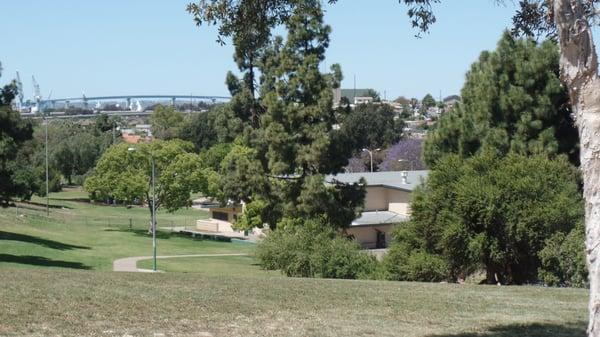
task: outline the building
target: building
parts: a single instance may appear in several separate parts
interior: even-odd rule
[[[364,210],[359,218],[355,219],[346,230],[347,234],[354,237],[362,247],[367,249],[386,248],[391,240],[391,234],[395,225],[408,220],[410,215],[410,196],[413,190],[427,178],[428,171],[403,171],[348,173],[327,177],[329,181],[337,181],[345,183],[354,183],[359,181],[362,176],[366,181],[366,192]]]
[[[364,209],[360,216],[352,222],[345,232],[356,239],[363,248],[368,249],[386,248],[391,240],[391,234],[395,225],[408,220],[410,215],[410,196],[413,190],[426,179],[428,171],[400,171],[378,172],[347,173],[329,176],[325,179],[327,183],[339,182],[344,183],[357,183],[363,177],[366,181],[366,192]],[[237,233],[231,226],[242,213],[244,209],[243,205],[232,203],[224,206],[222,205],[208,203],[202,207],[209,210],[209,220],[198,220],[196,226],[198,230],[202,231],[228,233]],[[254,234],[259,234],[261,230],[256,230]]]

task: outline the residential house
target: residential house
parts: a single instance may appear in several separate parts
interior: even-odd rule
[[[366,192],[364,209],[360,216],[352,222],[345,232],[356,239],[363,248],[368,249],[386,248],[391,240],[391,234],[395,225],[408,220],[410,215],[410,196],[413,190],[426,179],[428,171],[401,171],[348,173],[326,176],[326,183],[340,182],[345,183],[354,183],[359,182],[361,177],[366,180]],[[232,228],[232,224],[242,214],[244,207],[240,204],[231,203],[227,205],[209,204],[204,206],[209,212],[209,220],[197,220],[197,229],[201,231],[229,233],[237,232]]]
[[[413,190],[426,179],[428,171],[422,170],[420,171],[396,171],[380,172],[346,173],[328,177],[329,182],[334,180],[345,183],[351,183],[358,182],[362,176],[366,181],[366,192],[364,210],[361,215],[351,223],[350,227],[346,229],[346,233],[354,237],[364,249],[387,248],[391,238],[391,234],[395,225],[408,220],[410,215],[410,196]]]

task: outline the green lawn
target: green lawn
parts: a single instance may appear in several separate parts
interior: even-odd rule
[[[161,270],[168,272],[191,273],[197,273],[207,275],[220,276],[249,277],[283,277],[280,272],[264,271],[258,268],[256,262],[252,256],[229,256],[225,257],[203,257],[181,258],[159,260],[158,264]],[[138,268],[152,269],[152,260],[145,260],[138,262]]]
[[[50,218],[45,217],[44,207],[34,205],[45,200],[33,199],[34,204],[23,204],[19,209],[11,208],[0,209],[0,336],[335,336],[542,337],[585,337],[587,290],[534,287],[518,287],[285,278],[279,273],[259,270],[251,256],[202,257],[158,260],[158,268],[167,273],[111,273],[113,259],[151,254],[151,239],[147,234],[148,212],[144,209],[94,205],[78,201],[86,196],[75,189],[51,195],[53,207]],[[164,231],[159,232],[158,253],[164,255],[219,253],[253,253],[253,244],[193,240]],[[183,210],[174,214],[160,213],[159,226],[167,224],[181,225],[207,216],[199,210]],[[139,267],[150,268],[151,261],[139,262]],[[130,218],[134,228],[129,229]]]
[[[151,255],[151,238],[147,233],[149,213],[146,209],[138,207],[131,208],[95,205],[75,200],[86,196],[75,189],[63,192],[51,195],[51,204],[58,207],[52,207],[49,219],[45,215],[44,207],[33,204],[21,204],[18,209],[12,208],[0,209],[0,267],[11,266],[22,268],[33,267],[59,267],[77,269],[112,270],[113,260],[124,257],[147,255]],[[193,240],[188,237],[182,237],[167,230],[158,231],[158,255],[221,253],[250,253],[254,250],[251,244]],[[172,214],[161,212],[158,216],[158,226],[180,226],[193,224],[196,219],[207,218],[207,212],[191,209],[185,209]],[[34,199],[33,203],[45,202],[45,199]],[[249,261],[248,266],[259,269]],[[164,260],[159,260],[159,268]],[[129,228],[130,219],[133,226]]]
[[[268,279],[251,276],[212,276],[204,274],[164,273],[155,274],[98,272],[57,269],[28,269],[0,268],[3,285],[0,290],[0,335],[123,336],[410,336],[481,337],[575,337],[584,336],[586,313],[586,290],[533,287],[509,287],[395,282],[301,279],[278,277]]]

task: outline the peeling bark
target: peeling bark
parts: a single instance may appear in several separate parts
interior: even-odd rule
[[[598,62],[590,26],[584,15],[584,9],[581,0],[554,0],[554,17],[560,42],[560,54],[561,76],[569,91],[573,111],[579,132],[581,168],[584,184],[586,239],[585,243],[590,285],[589,314],[588,336],[600,337],[600,195],[600,81],[598,77]]]

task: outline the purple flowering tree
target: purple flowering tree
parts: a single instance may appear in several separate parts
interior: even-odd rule
[[[386,157],[380,165],[378,170],[382,171],[416,170],[424,170],[426,167],[421,159],[422,147],[423,139],[403,139],[389,148],[386,152]]]

